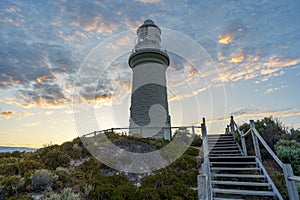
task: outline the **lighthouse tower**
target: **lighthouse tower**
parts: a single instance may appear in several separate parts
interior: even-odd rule
[[[161,32],[160,28],[151,20],[147,19],[137,30],[137,42],[133,51],[129,58],[129,65],[132,69],[133,73],[132,91],[130,113],[130,133],[140,134],[144,137],[158,137],[171,140],[170,119],[167,97],[166,78],[166,71],[170,61],[166,51],[162,50],[160,44],[161,40],[160,36]]]

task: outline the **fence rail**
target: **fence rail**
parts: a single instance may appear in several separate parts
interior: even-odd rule
[[[201,129],[201,126],[175,126],[171,127],[141,127],[123,128],[111,128],[98,131],[95,131],[82,135],[82,137],[94,136],[98,134],[111,132],[115,132],[122,131],[120,134],[130,135],[132,133],[129,131],[133,130],[137,130],[141,132],[139,133],[143,133],[144,130],[156,130],[160,129],[165,130],[170,130],[173,134],[174,132],[174,130],[184,130],[191,129],[191,134],[198,134],[196,130],[194,129]],[[136,133],[136,132],[137,131],[133,132]]]
[[[287,189],[290,200],[299,200],[299,196],[297,187],[295,182],[300,182],[300,177],[298,176],[294,176],[292,168],[290,164],[286,164],[282,162],[272,150],[262,137],[255,127],[254,121],[250,119],[250,129],[244,133],[239,128],[239,127],[235,121],[234,122],[233,116],[231,116],[230,125],[228,125],[226,129],[226,133],[236,134],[236,133],[240,135],[241,140],[242,148],[244,155],[248,155],[245,138],[251,133],[254,149],[256,157],[260,160],[262,160],[261,157],[259,141],[267,151],[275,161],[282,170],[284,175]]]

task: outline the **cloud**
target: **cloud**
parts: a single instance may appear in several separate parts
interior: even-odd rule
[[[246,55],[243,53],[238,54],[233,54],[233,56],[228,63],[223,60],[219,62],[220,75],[218,77],[214,77],[212,81],[216,82],[220,81],[225,82],[247,80],[258,78],[262,81],[267,81],[271,78],[283,75],[285,68],[290,68],[300,63],[300,58],[290,59],[283,59],[285,58],[280,59],[278,56],[274,55],[265,58],[261,58],[257,56],[250,55]],[[236,65],[238,62],[238,66]]]
[[[239,63],[243,61],[244,59],[244,55],[241,53],[237,55],[233,55],[231,58],[230,62],[235,63]]]
[[[267,91],[263,93],[265,94],[269,94],[274,92],[279,91],[284,88],[285,88],[289,87],[285,85],[281,85],[280,87],[276,87],[267,89]]]
[[[56,81],[56,77],[51,73],[49,74],[44,76],[38,77],[37,76],[36,80],[38,83],[47,82],[55,82]]]
[[[33,127],[39,125],[41,123],[36,123],[38,122],[34,123],[24,124],[25,127]]]
[[[2,111],[1,113],[0,111],[0,115],[6,118],[6,119],[10,119],[15,113],[14,111]]]
[[[220,35],[219,37],[219,41],[217,41],[221,44],[228,44],[232,42],[233,40],[233,36],[229,34],[225,34],[227,35]]]
[[[159,3],[163,1],[161,0],[135,0],[135,1],[147,4]]]
[[[20,113],[19,111],[19,116],[22,117],[26,117],[34,115],[34,113],[27,112],[25,111],[21,111]]]
[[[20,98],[17,98],[15,104],[16,104],[25,108],[37,107],[44,108],[57,108],[66,107],[71,105],[71,99],[64,96],[63,91],[63,90],[59,85],[55,84],[50,84],[44,83],[46,84],[34,84],[33,86],[34,90],[27,90],[23,89],[18,91],[18,97]]]
[[[76,65],[71,60],[72,56],[66,49],[61,46],[55,45],[47,45],[37,44],[29,45],[23,42],[19,43],[15,42],[14,44],[0,45],[0,51],[5,52],[2,56],[0,62],[0,88],[8,88],[12,87],[16,85],[29,85],[33,81],[40,81],[54,82],[56,79],[54,74],[67,73],[72,73],[76,71]],[[44,53],[47,52],[45,57]]]
[[[49,115],[53,114],[53,111],[47,111],[46,110],[45,115]]]
[[[256,109],[243,109],[233,112],[229,113],[231,114],[228,114],[233,116],[238,120],[242,120],[255,118],[255,119],[273,116],[273,117],[277,118],[279,117],[283,118],[290,117],[300,116],[300,110],[298,109],[293,108],[291,109],[280,109],[274,110]]]
[[[265,93],[265,94],[269,94],[279,90],[279,88],[269,88]]]

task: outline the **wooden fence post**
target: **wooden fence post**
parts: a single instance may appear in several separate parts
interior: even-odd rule
[[[201,128],[203,143],[203,147],[204,159],[207,155],[208,157],[208,148],[207,133],[205,121],[205,118],[203,118],[203,122],[201,124]]]
[[[234,122],[233,116],[231,116],[230,119],[231,119],[230,122],[230,131],[232,135],[233,135],[235,131]]]
[[[245,137],[243,137],[244,133],[245,132],[241,131],[242,135],[241,133],[241,142],[244,155],[245,156],[247,156],[247,148],[245,140]]]
[[[259,145],[258,140],[253,130],[251,130],[252,137],[253,141],[254,148],[256,156],[260,159],[258,160],[261,160],[261,155]],[[254,120],[250,120],[250,127],[251,129],[255,129],[255,127]]]
[[[207,189],[206,178],[207,175],[205,174],[199,174],[198,176],[197,174],[198,190],[198,199],[201,200],[206,200],[208,199],[207,196],[208,193],[206,189]]]
[[[296,181],[290,180],[289,181],[289,177],[292,176],[293,176],[293,170],[290,164],[283,164],[283,169],[286,185],[288,190],[289,198],[291,200],[299,200],[298,190],[296,185],[295,182]]]

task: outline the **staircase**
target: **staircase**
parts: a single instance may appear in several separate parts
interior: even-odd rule
[[[244,156],[242,150],[236,142],[231,134],[220,134],[218,135],[207,135],[208,163],[208,173],[210,176],[211,195],[212,199],[217,200],[224,199],[222,200],[245,199],[283,199],[259,159],[254,156]]]

